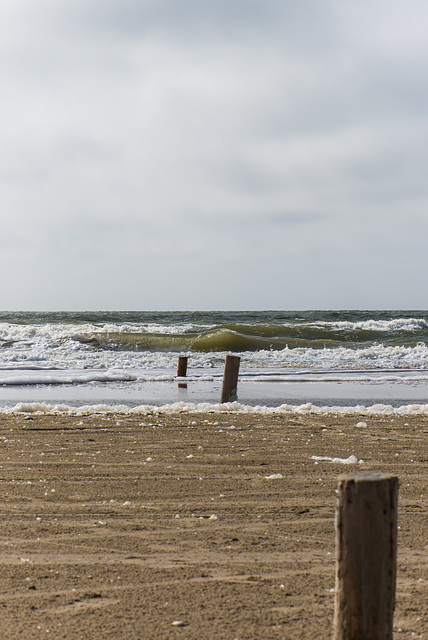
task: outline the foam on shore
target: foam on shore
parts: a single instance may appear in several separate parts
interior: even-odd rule
[[[428,415],[428,404],[412,404],[395,407],[391,405],[379,404],[368,406],[359,405],[353,406],[319,406],[308,403],[300,405],[292,405],[284,404],[277,407],[243,405],[237,402],[219,404],[215,403],[191,403],[179,402],[157,406],[153,405],[142,405],[135,407],[129,407],[125,405],[110,405],[104,404],[84,405],[77,407],[62,404],[54,405],[43,403],[28,403],[20,402],[13,406],[1,408],[0,413],[5,414],[18,414],[22,413],[35,414],[66,414],[70,415],[95,414],[120,414],[127,415],[141,414],[216,413],[244,413],[266,415],[297,414],[306,415],[314,414],[319,415],[327,414],[344,415],[362,415],[366,416],[389,415]]]

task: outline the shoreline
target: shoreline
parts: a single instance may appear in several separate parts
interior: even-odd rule
[[[193,403],[181,401],[170,404],[155,405],[151,404],[142,405],[88,404],[75,405],[55,404],[50,404],[43,402],[19,402],[12,406],[6,406],[0,407],[0,416],[5,415],[33,414],[37,415],[92,416],[101,415],[110,416],[119,415],[124,416],[165,415],[218,414],[232,414],[268,416],[290,416],[294,415],[313,416],[370,416],[375,417],[398,416],[428,416],[428,404],[410,404],[397,406],[379,403],[367,406],[358,404],[349,406],[343,405],[328,405],[320,406],[309,402],[301,405],[293,405],[285,404],[277,406],[251,405],[244,405],[237,401],[226,403],[211,403],[207,402]]]
[[[222,378],[201,381],[190,378],[176,378],[174,379],[100,383],[96,382],[81,384],[54,384],[0,385],[0,412],[9,410],[18,405],[49,407],[64,407],[69,413],[83,407],[105,407],[104,411],[137,411],[142,412],[159,407],[175,407],[193,410],[202,406],[210,410],[218,410],[221,393]],[[355,412],[355,408],[363,407],[364,411],[377,406],[380,413],[390,411],[391,406],[395,412],[417,411],[428,413],[428,387],[425,382],[410,380],[403,382],[362,382],[341,380],[337,381],[270,382],[250,381],[240,378],[238,382],[238,397],[234,407],[247,411],[300,411],[307,407],[314,407],[314,411]]]
[[[83,638],[90,640],[146,638],[156,640],[184,637],[188,640],[256,639],[323,640],[331,635],[334,591],[334,491],[339,473],[382,472],[397,474],[400,482],[397,591],[394,636],[399,640],[427,639],[428,617],[426,606],[428,571],[426,556],[428,453],[428,415],[372,414],[362,419],[356,414],[239,411],[223,405],[221,410],[132,413],[0,413],[0,470],[3,486],[0,538],[2,628],[10,640],[30,640],[50,635],[58,639]],[[353,455],[359,463],[343,462]],[[172,624],[180,620],[184,628]]]

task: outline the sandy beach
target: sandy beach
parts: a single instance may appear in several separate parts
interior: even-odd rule
[[[164,414],[155,412],[140,415],[104,414],[78,415],[0,414],[0,475],[2,482],[0,537],[2,579],[0,583],[1,638],[25,640],[49,637],[68,640],[139,639],[322,639],[330,638],[334,603],[334,518],[336,478],[339,474],[373,471],[395,473],[400,479],[397,589],[393,636],[398,639],[428,638],[428,500],[426,491],[428,468],[428,416],[265,415],[221,412]],[[355,465],[316,459],[312,456],[345,459],[352,455],[359,460]]]

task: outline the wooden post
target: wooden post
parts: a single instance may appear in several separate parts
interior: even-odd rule
[[[368,474],[344,475],[338,477],[336,504],[336,580],[333,640],[392,640],[393,616],[395,595],[397,530],[398,478],[389,474]]]
[[[237,391],[238,377],[240,362],[240,356],[226,355],[223,379],[220,403],[231,402],[237,399]]]
[[[186,377],[187,371],[188,357],[186,356],[179,356],[178,363],[177,373],[177,377]],[[187,389],[187,383],[185,382],[179,382],[178,384],[178,388],[183,389]]]
[[[178,363],[177,373],[177,377],[185,377],[187,373],[187,369],[188,357],[186,356],[179,356]]]

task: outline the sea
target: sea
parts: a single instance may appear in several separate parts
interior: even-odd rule
[[[218,409],[226,354],[234,354],[240,357],[237,400],[224,409],[340,410],[346,408],[362,413],[366,410],[428,412],[428,311],[324,311],[313,311],[108,312],[0,312],[0,411],[26,411],[79,410],[92,411],[169,409],[178,411],[190,408]],[[178,358],[183,355],[188,357],[187,377],[177,377]]]

